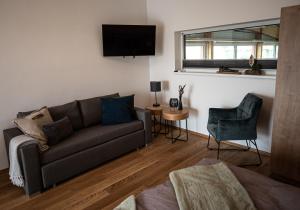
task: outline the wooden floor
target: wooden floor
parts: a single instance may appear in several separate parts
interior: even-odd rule
[[[101,166],[82,175],[60,184],[55,187],[47,191],[29,198],[25,196],[23,190],[10,184],[8,177],[7,170],[0,173],[0,209],[53,209],[57,210],[62,209],[111,209],[121,202],[123,199],[132,194],[136,194],[144,189],[161,183],[166,180],[170,171],[192,165],[204,158],[216,158],[216,151],[209,151],[206,147],[207,140],[195,135],[190,135],[190,140],[187,142],[177,142],[173,144],[162,136],[157,137],[152,144],[147,147],[131,153]],[[246,162],[257,161],[256,153],[251,152],[229,151],[221,151],[221,159],[230,163],[237,165]],[[262,156],[263,160],[263,164],[258,167],[247,167],[250,169],[266,175],[270,173],[269,166],[270,160],[268,156]],[[222,146],[228,147],[226,144]]]

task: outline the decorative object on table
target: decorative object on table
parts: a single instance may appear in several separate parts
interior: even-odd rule
[[[242,73],[238,70],[234,70],[224,66],[220,66],[218,71],[217,72],[217,73],[222,74],[240,74]]]
[[[152,105],[155,107],[159,106],[161,105],[157,103],[157,96],[156,92],[160,92],[161,90],[161,81],[150,81],[150,90],[151,92],[155,92],[155,104]]]
[[[247,75],[261,75],[262,73],[260,69],[261,67],[261,65],[257,63],[257,61],[252,54],[249,59],[249,64],[251,68],[251,69],[246,70],[245,73]]]
[[[183,109],[182,104],[182,96],[184,92],[184,87],[185,89],[186,85],[183,86],[179,85],[179,97],[178,110],[182,110]]]
[[[169,106],[172,108],[177,108],[179,103],[178,99],[176,98],[171,98],[169,102]]]
[[[251,55],[249,59],[249,64],[251,68],[252,68],[252,67],[254,64],[255,63],[255,59],[253,55],[251,53]]]

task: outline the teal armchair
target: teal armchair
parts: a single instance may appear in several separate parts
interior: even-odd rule
[[[213,136],[218,146],[217,151],[218,149],[217,159],[219,159],[220,148],[220,144],[222,141],[233,140],[245,140],[248,148],[244,150],[249,150],[251,143],[254,145],[257,151],[259,162],[257,165],[260,165],[262,161],[259,152],[256,142],[257,136],[257,129],[256,131],[258,115],[262,105],[263,100],[255,95],[248,93],[238,107],[234,108],[227,109],[217,108],[209,108],[209,117],[207,127],[209,134],[207,149],[214,149],[209,147],[210,140],[211,136]]]

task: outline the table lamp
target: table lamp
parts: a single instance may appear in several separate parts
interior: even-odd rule
[[[155,104],[152,105],[155,107],[157,107],[161,105],[157,103],[157,97],[156,92],[160,92],[161,90],[161,82],[159,81],[150,81],[150,88],[151,92],[155,92]]]

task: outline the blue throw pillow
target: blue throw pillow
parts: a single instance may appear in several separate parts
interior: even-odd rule
[[[102,113],[102,118],[101,120],[103,125],[109,125],[123,123],[130,122],[137,119],[136,118],[134,107],[134,94],[129,96],[114,98],[103,98],[102,101],[102,107],[101,105]]]

